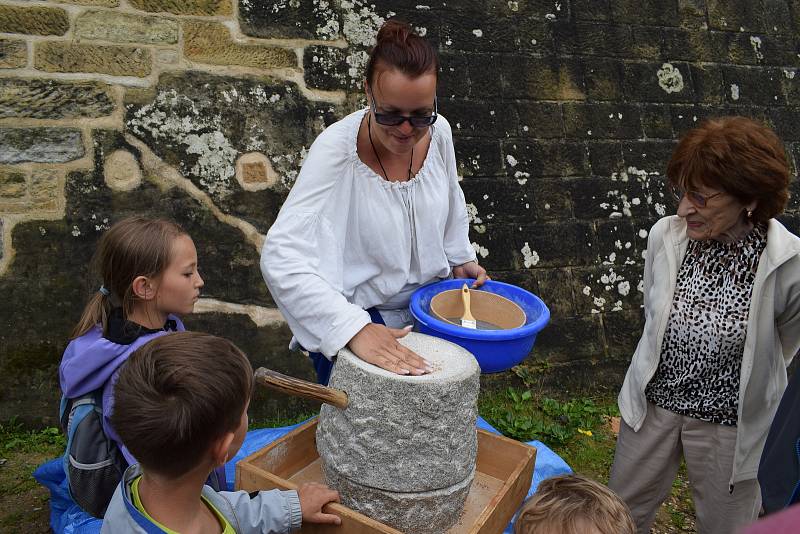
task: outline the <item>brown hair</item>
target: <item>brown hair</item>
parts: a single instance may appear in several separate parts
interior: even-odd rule
[[[514,534],[568,534],[585,531],[586,525],[593,525],[601,534],[635,534],[636,529],[627,506],[614,492],[602,484],[578,475],[563,475],[543,480],[535,493],[523,506],[515,522]]]
[[[744,205],[757,199],[757,206],[752,215],[753,222],[765,222],[782,212],[787,204],[790,169],[783,144],[776,134],[768,127],[753,119],[739,116],[729,116],[704,120],[698,127],[689,131],[680,141],[674,151],[667,167],[667,176],[670,184],[679,186],[687,190],[703,185],[720,189],[736,198]]]
[[[173,242],[179,235],[188,235],[177,223],[163,219],[150,219],[142,217],[130,217],[116,223],[102,236],[92,261],[94,268],[101,277],[103,287],[110,292],[108,296],[97,290],[85,307],[81,317],[71,335],[73,339],[82,335],[99,323],[106,333],[108,316],[113,306],[121,306],[124,318],[132,312],[136,297],[132,290],[133,281],[139,276],[158,277],[168,266],[171,259]]]
[[[194,332],[179,332],[160,336],[135,351],[123,366],[115,387],[115,402],[110,420],[124,444],[145,469],[170,477],[178,477],[199,465],[215,440],[237,429],[252,392],[254,382],[252,366],[246,356],[230,341],[209,334]]]
[[[371,87],[378,69],[396,69],[410,78],[414,79],[431,72],[438,76],[438,69],[439,65],[437,52],[429,42],[415,33],[409,24],[395,19],[390,19],[385,22],[378,32],[375,45],[371,51],[367,62],[365,75],[368,83]]]

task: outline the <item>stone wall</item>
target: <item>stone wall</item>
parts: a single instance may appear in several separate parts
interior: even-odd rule
[[[641,327],[641,258],[650,224],[675,208],[664,196],[663,172],[676,138],[707,115],[742,114],[766,120],[783,136],[794,160],[800,152],[800,77],[796,77],[800,46],[800,2],[793,0],[756,2],[707,0],[440,1],[380,0],[21,0],[0,2],[0,421],[16,415],[29,422],[52,422],[58,395],[56,368],[70,331],[97,282],[87,270],[98,236],[118,218],[135,213],[174,216],[196,240],[206,287],[188,326],[231,337],[259,364],[310,379],[310,364],[285,349],[290,335],[259,274],[259,248],[315,136],[327,125],[363,104],[360,82],[367,51],[379,24],[392,15],[409,21],[439,48],[442,65],[439,84],[440,109],[453,125],[459,169],[471,216],[471,240],[492,277],[519,284],[543,296],[554,317],[519,374],[571,387],[578,383],[616,389]],[[254,405],[257,416],[276,415],[308,405],[260,391]],[[797,202],[793,199],[785,221],[796,231]]]

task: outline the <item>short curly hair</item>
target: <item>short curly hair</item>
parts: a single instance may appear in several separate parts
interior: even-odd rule
[[[585,531],[590,524],[601,534],[636,534],[636,529],[627,506],[615,493],[606,486],[582,476],[573,474],[553,477],[542,481],[533,496],[525,502],[516,520],[514,530],[515,534],[568,534]]]
[[[765,222],[783,212],[789,197],[788,192],[790,169],[785,149],[781,140],[769,127],[753,119],[740,116],[726,116],[707,119],[683,136],[674,151],[667,167],[667,176],[670,184],[687,190],[694,189],[701,185],[724,191],[744,204],[757,200],[757,206],[752,215],[753,222]]]

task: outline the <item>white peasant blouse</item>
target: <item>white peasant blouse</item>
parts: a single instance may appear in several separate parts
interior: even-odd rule
[[[332,358],[371,319],[365,309],[377,307],[385,318],[393,311],[407,308],[411,292],[422,285],[450,276],[452,267],[477,259],[467,233],[469,225],[463,192],[459,187],[451,127],[441,114],[432,128],[430,147],[419,173],[407,182],[388,182],[361,161],[357,153],[357,134],[366,109],[351,114],[324,130],[313,143],[296,181],[268,234],[261,253],[260,266],[269,290],[293,333],[294,340],[307,350]]]

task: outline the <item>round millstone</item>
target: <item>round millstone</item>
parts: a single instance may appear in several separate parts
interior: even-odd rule
[[[407,493],[387,491],[364,486],[347,479],[323,463],[323,469],[327,484],[331,487],[336,488],[340,495],[342,504],[367,516],[403,532],[418,534],[442,534],[459,521],[475,474],[474,468],[465,479],[449,487],[426,492],[411,492]]]
[[[474,469],[477,450],[476,418],[480,368],[471,353],[450,342],[422,334],[411,333],[398,341],[429,361],[435,371],[421,376],[398,375],[365,362],[346,349],[340,351],[330,379],[330,386],[348,392],[349,404],[345,411],[325,404],[321,410],[317,432],[317,447],[323,462],[342,476],[363,486],[397,492],[425,492],[448,487],[463,482]]]

